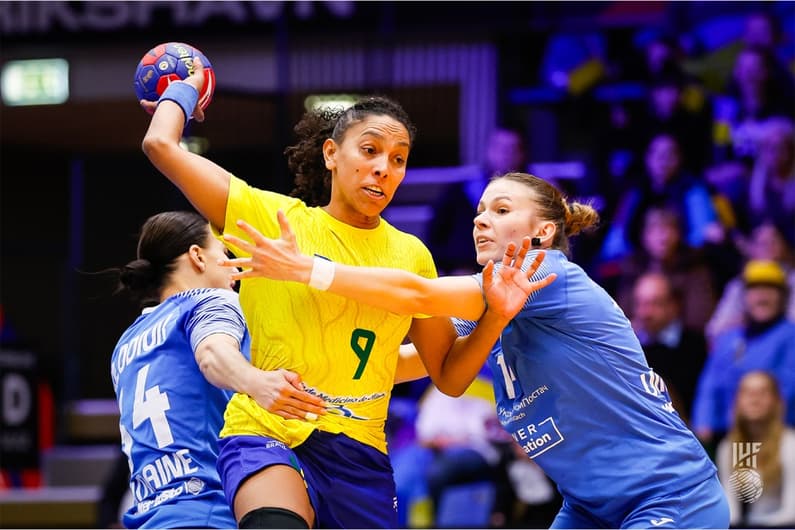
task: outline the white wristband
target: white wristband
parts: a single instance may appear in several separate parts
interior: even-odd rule
[[[332,283],[335,273],[335,267],[332,261],[316,256],[313,259],[313,264],[308,285],[313,288],[319,290],[328,290]]]

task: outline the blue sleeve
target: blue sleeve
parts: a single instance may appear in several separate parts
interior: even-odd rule
[[[559,253],[547,251],[545,259],[531,278],[531,282],[540,280],[552,273],[557,274],[557,278],[550,285],[532,293],[528,298],[520,314],[524,316],[547,316],[559,315],[567,309],[568,301],[567,285],[569,281],[569,276],[566,266],[567,261]],[[522,267],[523,272],[528,270],[530,265],[537,255],[538,250],[528,252]]]
[[[539,280],[554,272],[557,276],[556,280],[550,285],[532,293],[528,298],[520,314],[527,316],[549,316],[562,313],[566,309],[567,301],[566,292],[567,272],[564,266],[565,262],[556,251],[547,251],[545,259],[532,277],[531,281]],[[528,252],[522,267],[523,272],[528,270],[530,265],[538,254],[539,250],[532,250]],[[466,330],[467,322],[456,324],[459,335],[465,335],[470,333],[474,326],[464,333],[460,330]],[[482,272],[473,276],[482,289]],[[502,267],[501,263],[495,263],[494,274]]]
[[[193,309],[191,314],[186,323],[186,327],[191,346],[194,351],[200,342],[209,335],[217,333],[224,333],[234,338],[241,345],[246,333],[246,324],[240,307],[237,292],[221,289],[211,289],[203,292]]]
[[[474,330],[478,323],[477,321],[465,320],[453,316],[452,321],[458,336],[468,336]]]
[[[565,266],[566,261],[558,251],[547,251],[545,259],[530,280],[535,282],[554,272],[558,275],[554,282],[550,285],[532,293],[528,298],[520,314],[527,316],[549,316],[561,314],[567,308],[567,293],[566,288],[568,280],[568,275]],[[523,271],[528,270],[539,251],[531,250],[527,255],[522,266]],[[482,273],[473,275],[482,289]],[[494,275],[500,269],[501,263],[495,263]],[[466,324],[456,324],[460,336],[459,326],[466,326]],[[463,334],[469,334],[470,330]]]

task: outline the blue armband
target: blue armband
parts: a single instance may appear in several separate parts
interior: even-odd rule
[[[198,101],[199,95],[198,90],[187,83],[180,81],[170,83],[158,100],[158,104],[165,100],[169,100],[178,104],[182,109],[185,115],[185,124],[186,126],[192,115]]]

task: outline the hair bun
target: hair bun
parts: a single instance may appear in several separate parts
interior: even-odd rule
[[[120,282],[126,288],[133,291],[141,290],[149,287],[155,278],[155,272],[154,267],[151,262],[145,259],[137,259],[130,262],[120,269]]]

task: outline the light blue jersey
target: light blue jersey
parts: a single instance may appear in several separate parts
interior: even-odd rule
[[[236,527],[235,519],[225,500],[216,465],[218,453],[217,437],[223,424],[223,414],[231,393],[209,383],[201,372],[194,357],[195,348],[206,337],[215,333],[225,333],[236,339],[245,355],[249,355],[250,340],[235,291],[220,289],[195,289],[172,296],[156,307],[146,310],[122,335],[112,355],[111,375],[119,406],[122,447],[130,463],[133,504],[122,520],[126,528]]]
[[[491,353],[489,363],[493,374],[498,416],[503,426],[557,485],[568,507],[589,513],[600,526],[621,527],[631,512],[647,499],[669,495],[708,480],[717,472],[705,451],[674,410],[663,380],[648,367],[642,349],[625,315],[607,293],[558,250],[546,250],[546,257],[533,279],[555,272],[558,277],[551,285],[532,294],[522,312],[503,330],[501,348]],[[536,253],[530,251],[524,265],[525,271]],[[460,333],[467,323],[456,323]]]

